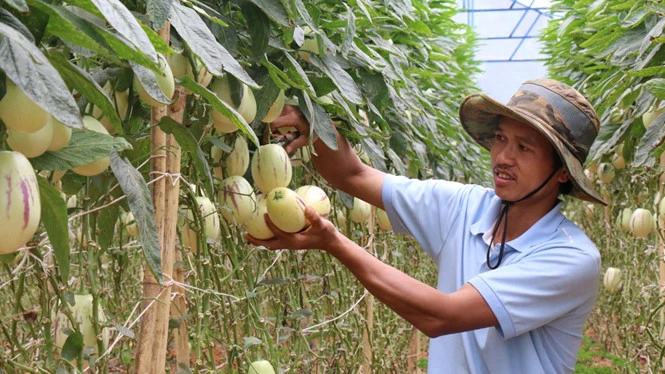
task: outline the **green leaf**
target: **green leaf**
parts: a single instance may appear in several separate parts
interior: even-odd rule
[[[187,128],[170,117],[164,115],[161,119],[158,125],[165,133],[173,135],[180,146],[183,152],[188,152],[192,157],[195,166],[200,176],[205,176],[209,182],[204,185],[208,196],[213,196],[213,178],[205,155],[199,146],[195,138]]]
[[[170,13],[172,2],[171,0],[146,0],[146,12],[151,22],[154,29],[160,29],[164,23],[167,20]]]
[[[259,7],[248,1],[246,1],[241,3],[241,9],[244,17],[249,28],[249,33],[251,37],[252,43],[251,43],[254,59],[259,60],[265,53],[268,46],[270,35],[270,22],[267,16],[263,13]]]
[[[161,53],[165,55],[169,55],[174,53],[172,48],[160,37],[158,33],[151,29],[146,25],[144,23],[140,23],[142,28],[148,37],[155,48],[157,52]],[[167,1],[169,4],[171,2]]]
[[[352,103],[362,105],[363,99],[360,90],[353,79],[335,60],[333,56],[325,55],[320,58],[312,53],[311,60],[312,64],[323,71],[329,78],[333,80],[343,96]]]
[[[386,170],[385,159],[382,148],[378,145],[369,137],[365,137],[360,140],[363,148],[369,157],[372,162],[372,166],[377,169],[384,171]]]
[[[55,51],[49,51],[47,56],[52,64],[58,71],[71,91],[76,90],[90,102],[99,107],[105,117],[109,119],[117,133],[121,134],[123,132],[121,120],[111,99],[107,96],[102,87],[98,85],[94,78],[86,72],[66,59],[63,54]]]
[[[262,69],[254,76],[258,83],[264,88],[258,91],[255,96],[257,105],[256,118],[260,119],[264,118],[280,93],[280,89],[271,78],[267,70],[268,69]]]
[[[354,45],[354,40],[356,32],[356,27],[355,22],[356,18],[352,8],[347,9],[347,22],[344,35],[344,39],[341,50],[342,55],[346,57],[348,55],[349,51],[353,49]]]
[[[642,69],[633,71],[628,71],[625,73],[629,76],[640,77],[644,77],[658,75],[665,74],[665,67],[661,66],[654,66]]]
[[[313,315],[313,312],[309,309],[299,309],[289,315],[289,318],[300,319],[301,319],[307,318]]]
[[[158,102],[164,104],[170,104],[171,100],[164,94],[157,81],[157,76],[154,71],[131,61],[129,63],[136,77],[149,96]],[[166,60],[160,59],[160,63],[167,64]]]
[[[649,161],[653,151],[665,141],[665,116],[661,115],[656,118],[649,126],[639,142],[635,154],[633,164],[635,166],[643,166],[641,165],[649,166],[654,161],[652,156],[650,163]]]
[[[315,95],[316,93],[306,73],[299,64],[288,52],[284,51],[284,55],[286,58],[285,63],[288,63],[287,70],[288,76],[299,85],[297,87],[308,91],[310,94]]]
[[[200,17],[195,11],[174,1],[169,18],[171,24],[186,43],[193,53],[200,58],[203,63],[213,75],[220,76],[226,71],[247,85],[254,88],[260,88],[243,68],[223,46],[219,44],[210,30]]]
[[[308,95],[303,95],[301,91],[297,94],[299,101],[301,110],[310,124],[310,139],[313,139],[315,133],[330,149],[338,150],[337,135],[332,121],[323,107],[310,99]]]
[[[665,99],[665,78],[655,78],[648,81],[644,84],[644,88],[651,94],[659,99]]]
[[[248,125],[244,119],[237,111],[222,100],[214,93],[191,79],[192,78],[186,76],[181,82],[182,86],[188,89],[192,92],[200,95],[207,100],[212,107],[233,121],[233,122],[240,130],[244,134],[258,147],[260,144],[258,139],[252,128]]]
[[[3,0],[12,7],[20,12],[25,13],[29,12],[29,9],[25,0]]]
[[[157,58],[155,49],[148,37],[136,19],[128,9],[118,0],[91,0],[112,27],[121,35],[125,38],[137,48],[157,63]]]
[[[74,331],[68,336],[62,348],[61,354],[63,359],[70,361],[74,360],[82,353],[83,349],[83,337],[80,331]]]
[[[49,15],[48,29],[49,33],[73,44],[100,54],[108,59],[111,55],[108,50],[111,48],[108,44],[98,28],[94,23],[84,18],[80,17],[70,10],[63,7],[46,3],[40,0],[28,0],[29,4],[33,7],[38,9]]]
[[[597,137],[590,150],[588,159],[594,159],[600,155],[604,154],[612,149],[620,140],[629,129],[632,121],[625,121],[622,125],[606,124],[601,126]]]
[[[291,0],[293,4],[292,8],[294,8],[298,13],[304,22],[312,29],[316,29],[316,26],[313,19],[302,0]]]
[[[113,61],[127,60],[132,61],[148,68],[158,70],[157,63],[136,48],[124,38],[115,35],[105,29],[105,21],[91,14],[86,15],[90,20],[78,15],[66,8],[47,4],[40,0],[28,0],[29,5],[36,7],[50,15],[48,27],[48,32],[64,40],[98,53]],[[89,2],[81,1],[83,6]],[[80,8],[71,7],[75,10],[78,9],[80,14]],[[97,9],[92,6],[93,10]]]
[[[249,0],[264,12],[271,19],[282,26],[287,27],[291,27],[288,16],[287,11],[279,0]],[[248,23],[249,27],[252,28],[260,26],[259,24]],[[266,26],[268,23],[266,21]]]
[[[0,67],[11,81],[15,83],[29,98],[65,125],[76,128],[81,128],[82,124],[77,105],[58,72],[32,41],[8,25],[0,23]]]
[[[208,141],[223,151],[227,153],[230,153],[233,149],[234,148],[230,146],[225,143],[221,138],[214,136],[209,135],[205,137],[205,140]]]
[[[112,151],[110,157],[110,162],[111,168],[122,190],[127,197],[128,204],[136,223],[138,231],[138,239],[142,246],[142,251],[149,267],[154,276],[160,283],[162,282],[161,259],[161,241],[158,235],[156,222],[154,214],[154,208],[150,190],[147,185],[140,172],[135,168],[126,160],[122,160],[116,151]]]
[[[260,345],[262,342],[259,338],[251,336],[247,337],[245,337],[243,338],[244,342],[244,347],[246,348],[257,345]]]
[[[288,74],[283,71],[277,66],[268,60],[266,55],[262,60],[262,65],[267,68],[270,75],[275,83],[279,85],[279,87],[283,89],[288,89],[290,85],[291,87],[304,89],[306,87],[302,87],[288,76]]]
[[[621,27],[626,28],[633,28],[641,24],[645,17],[649,14],[649,10],[642,4],[635,3],[635,5],[621,22]]]
[[[20,32],[22,35],[33,43],[35,43],[34,36],[30,32],[28,28],[18,19],[11,13],[5,9],[0,8],[0,22],[10,26]],[[26,4],[26,13],[28,10]]]
[[[100,211],[97,220],[98,237],[97,238],[98,243],[105,252],[109,247],[116,233],[115,230],[115,225],[118,220],[120,212],[118,204],[114,204],[105,208]]]
[[[408,18],[405,21],[410,31],[413,31],[419,34],[425,35],[428,36],[432,35],[431,29],[427,26],[428,25],[420,20],[412,20]]]
[[[69,277],[70,263],[69,254],[70,256],[68,222],[68,218],[66,204],[60,193],[54,186],[50,184],[46,178],[37,177],[40,191],[41,211],[41,221],[45,228],[54,252],[55,261],[58,267],[62,281],[66,283]]]
[[[109,156],[112,149],[121,150],[131,148],[131,145],[123,137],[115,137],[93,131],[85,130],[72,129],[72,136],[67,146],[56,152],[48,151],[40,156],[30,160],[32,164],[36,169],[43,170],[66,170]]]
[[[11,253],[0,255],[0,263],[3,264],[10,264],[14,262],[19,254],[21,253],[20,251],[16,251]]]
[[[135,338],[135,334],[134,333],[131,329],[126,327],[122,325],[114,325],[114,327],[118,332],[118,333],[131,339],[133,339]]]

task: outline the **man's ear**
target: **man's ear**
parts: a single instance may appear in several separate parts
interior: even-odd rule
[[[563,167],[562,166],[562,171],[559,176],[557,180],[562,184],[563,184],[569,181],[570,180],[570,176],[567,170]]]

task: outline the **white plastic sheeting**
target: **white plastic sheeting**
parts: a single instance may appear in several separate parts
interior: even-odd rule
[[[542,44],[539,40],[541,30],[553,16],[549,12],[550,0],[458,0],[459,13],[454,20],[468,24],[473,27],[479,38],[479,46],[476,52],[475,60],[480,61],[483,72],[478,78],[477,86],[501,102],[506,102],[523,81],[547,76],[547,70],[543,63],[545,56],[541,52]]]

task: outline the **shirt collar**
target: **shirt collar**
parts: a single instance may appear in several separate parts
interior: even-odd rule
[[[523,252],[544,242],[555,232],[564,218],[560,211],[562,204],[562,200],[557,200],[555,206],[544,216],[525,232],[517,238],[505,244],[518,251]],[[488,232],[490,236],[492,228],[498,216],[501,206],[501,199],[495,195],[483,214],[474,222],[470,225],[469,230],[472,235],[483,235]]]

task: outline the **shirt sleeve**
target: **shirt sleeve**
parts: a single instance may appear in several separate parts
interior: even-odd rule
[[[453,225],[461,211],[461,207],[464,203],[464,185],[459,183],[440,180],[424,180],[411,179],[401,176],[388,175],[384,181],[382,195],[384,206],[394,232],[410,234],[420,243],[430,256],[436,257]]]
[[[587,309],[592,307],[597,294],[600,269],[600,258],[596,251],[586,251],[579,248],[567,246],[551,247],[530,253],[521,260],[480,274],[469,281],[483,296],[499,321],[499,333],[506,339],[517,336],[547,324],[566,314],[578,312],[582,314],[588,313]],[[573,326],[562,324],[563,328],[580,328],[583,326]]]

